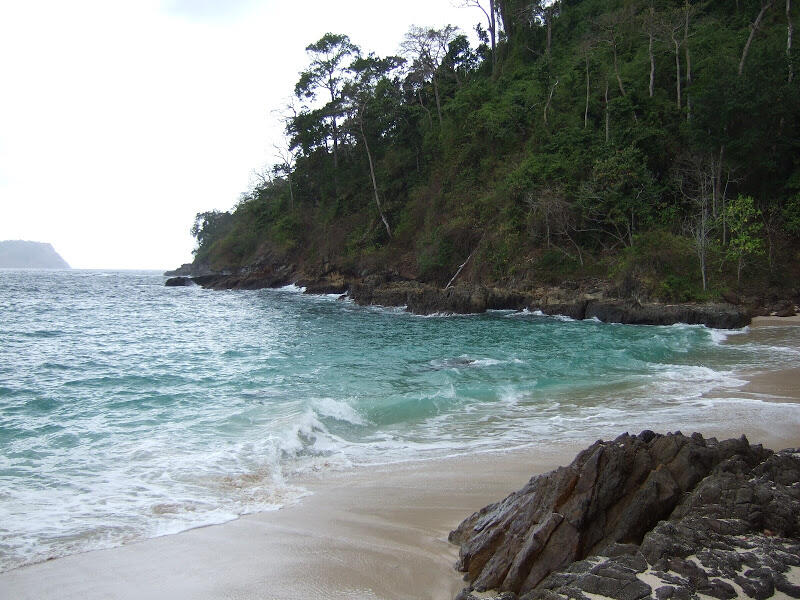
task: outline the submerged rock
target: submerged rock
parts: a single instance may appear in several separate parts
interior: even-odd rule
[[[800,598],[800,585],[790,577],[792,567],[800,567],[800,453],[790,450],[775,453],[741,439],[718,442],[694,433],[690,438],[679,434],[659,435],[646,431],[636,436],[626,434],[611,442],[599,441],[579,454],[570,465],[533,478],[524,488],[472,515],[450,534],[450,541],[461,546],[457,567],[471,584],[459,596],[468,599],[474,591],[495,590],[525,599],[586,598],[591,594],[624,600],[646,598],[690,598],[700,594],[722,599],[740,597],[767,598],[777,590],[793,598]]]

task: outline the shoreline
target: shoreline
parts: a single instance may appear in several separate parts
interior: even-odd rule
[[[421,598],[451,600],[465,584],[453,567],[459,549],[447,542],[447,533],[473,512],[523,486],[531,476],[569,463],[594,438],[516,449],[307,474],[289,478],[289,483],[300,485],[312,493],[296,503],[276,511],[247,515],[220,525],[212,525],[108,549],[72,555],[0,573],[0,596],[19,598],[209,598],[376,598],[380,599]],[[745,374],[746,384],[737,390],[726,390],[724,396],[763,402],[800,402],[800,367]],[[745,434],[751,442],[776,450],[800,446],[800,431],[766,422],[737,422],[736,414],[729,414],[729,424],[713,428],[698,428],[705,437],[729,438]],[[783,325],[800,325],[800,318],[756,319],[750,332],[737,339],[778,333],[800,347],[800,329],[784,329]],[[611,440],[622,430],[603,436]],[[659,423],[652,429],[665,434]],[[785,388],[795,393],[787,398]]]
[[[150,599],[187,598],[209,600],[221,598],[298,600],[335,598],[452,600],[465,584],[453,567],[459,549],[447,541],[448,533],[470,514],[522,487],[532,476],[570,463],[577,453],[595,440],[550,446],[434,460],[396,464],[302,477],[298,482],[313,493],[298,503],[276,511],[247,515],[220,525],[212,525],[105,550],[91,551],[23,567],[0,574],[0,596],[19,599]],[[794,437],[766,437],[763,430],[743,428],[749,440],[776,449],[800,446],[800,432]],[[739,437],[732,432],[702,432],[705,437]]]
[[[295,286],[303,289],[303,293],[315,295],[326,294],[347,295],[361,306],[402,307],[410,313],[421,315],[444,314],[479,314],[491,310],[539,311],[547,316],[564,316],[577,320],[596,319],[602,322],[641,325],[664,325],[687,324],[719,329],[739,329],[751,323],[752,309],[725,301],[714,303],[692,303],[644,302],[628,297],[623,298],[614,293],[609,282],[592,281],[584,284],[572,283],[567,287],[493,287],[461,282],[441,288],[431,284],[389,273],[363,277],[345,276],[338,272],[321,276],[307,276],[286,265],[247,268],[235,273],[209,273],[187,276],[183,275],[168,277],[181,271],[165,272],[166,287],[181,287],[195,285],[214,290],[254,290]]]

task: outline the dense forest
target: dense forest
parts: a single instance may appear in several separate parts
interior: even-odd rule
[[[240,268],[277,255],[308,270],[332,268],[358,276],[383,270],[442,286],[453,278],[493,285],[520,286],[592,279],[612,282],[623,295],[667,301],[703,300],[754,289],[786,289],[800,274],[800,90],[792,35],[796,11],[789,0],[568,0],[541,2],[522,0],[464,0],[476,13],[477,48],[456,27],[412,27],[399,43],[397,56],[379,57],[358,47],[347,35],[329,33],[307,47],[308,65],[294,85],[294,102],[285,115],[286,142],[274,167],[227,212],[198,213],[192,232],[198,241],[194,262],[219,270]]]

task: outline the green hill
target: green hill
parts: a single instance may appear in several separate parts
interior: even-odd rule
[[[400,44],[402,57],[377,57],[359,48],[346,35],[328,34],[308,47],[309,65],[295,83],[296,104],[285,119],[287,142],[283,157],[257,186],[243,194],[231,212],[199,213],[192,231],[198,242],[194,261],[222,271],[275,260],[307,273],[336,271],[357,276],[385,271],[444,286],[462,266],[459,280],[519,288],[593,279],[607,280],[624,296],[671,301],[715,298],[726,293],[785,294],[800,275],[800,88],[797,84],[797,52],[790,40],[797,11],[788,1],[576,0],[543,3],[518,0],[494,0],[495,27],[488,21],[477,26],[483,42],[475,49],[453,28],[412,28]]]

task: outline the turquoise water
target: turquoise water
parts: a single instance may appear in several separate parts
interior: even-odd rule
[[[289,479],[295,473],[509,448],[567,439],[595,439],[643,429],[704,429],[736,419],[771,420],[791,428],[800,424],[799,406],[736,399],[737,370],[797,363],[798,351],[788,346],[723,342],[728,334],[693,326],[641,327],[572,321],[526,313],[498,312],[477,316],[417,317],[396,309],[363,307],[328,296],[305,296],[296,289],[215,292],[197,288],[166,288],[158,272],[0,271],[0,571],[43,559],[220,522],[248,512],[277,508],[304,495]],[[715,388],[732,390],[728,397],[708,399],[701,394]]]

